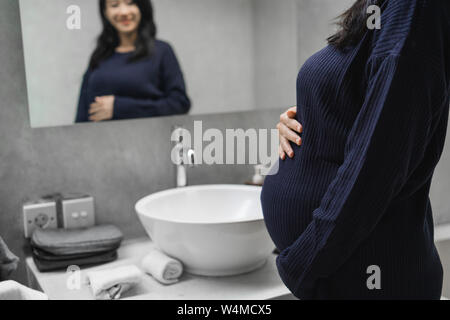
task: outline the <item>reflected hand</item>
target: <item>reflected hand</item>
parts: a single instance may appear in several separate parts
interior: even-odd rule
[[[290,144],[290,141],[301,147],[302,140],[298,134],[303,132],[303,126],[297,121],[295,119],[297,112],[297,107],[292,107],[280,116],[280,122],[277,126],[278,131],[279,129],[280,141],[279,154],[281,159],[284,160],[286,159],[286,154],[291,158],[293,158],[294,154],[293,150]]]
[[[90,105],[89,114],[89,120],[94,122],[98,122],[107,120],[111,120],[113,117],[114,106],[115,96],[111,95],[109,96],[96,97],[95,102]]]

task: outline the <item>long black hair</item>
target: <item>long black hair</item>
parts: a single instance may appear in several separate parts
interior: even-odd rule
[[[337,23],[339,30],[333,35],[328,38],[328,43],[340,49],[344,49],[347,47],[356,45],[363,37],[367,29],[367,19],[368,17],[367,10],[370,5],[376,5],[380,7],[388,0],[357,0],[352,7],[347,10],[337,18],[338,22]]]
[[[135,44],[136,48],[135,52],[130,58],[130,62],[137,61],[152,54],[154,49],[154,44],[156,36],[157,30],[154,20],[153,13],[153,8],[150,0],[134,0],[133,2],[137,5],[141,13],[141,20],[138,29],[138,36]],[[103,26],[103,30],[97,41],[97,46],[92,55],[90,60],[89,67],[90,70],[97,68],[100,62],[112,56],[116,49],[120,43],[118,33],[117,31],[108,20],[105,15],[106,5],[106,0],[99,0],[100,13]]]

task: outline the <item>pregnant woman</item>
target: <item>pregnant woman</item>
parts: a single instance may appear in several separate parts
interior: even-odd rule
[[[92,55],[88,69],[84,76],[79,101],[76,122],[97,122],[101,121],[186,114],[190,109],[190,101],[186,93],[184,78],[175,54],[169,44],[155,39],[156,29],[153,19],[153,10],[150,0],[100,0],[100,13],[103,25],[103,31],[99,37],[97,47]]]
[[[442,291],[443,270],[433,239],[433,221],[429,193],[434,170],[442,154],[449,116],[450,66],[450,2],[446,0],[359,0],[342,16],[341,29],[329,39],[329,45],[311,57],[304,65],[299,73],[297,85],[298,94],[297,109],[284,116],[280,125],[283,149],[291,155],[280,161],[278,174],[267,177],[261,197],[266,224],[272,238],[281,253],[276,261],[281,278],[294,295],[302,299],[439,299]],[[369,30],[366,23],[368,18],[367,9],[370,4],[381,7],[381,29]],[[291,151],[286,138],[294,142]],[[301,140],[290,129],[300,132]]]

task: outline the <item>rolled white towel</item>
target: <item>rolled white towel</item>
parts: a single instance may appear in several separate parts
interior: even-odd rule
[[[143,259],[141,265],[144,271],[152,276],[158,281],[163,284],[168,285],[173,284],[178,282],[183,272],[183,266],[181,262],[170,257],[166,255],[160,251],[156,249],[152,249]]]
[[[120,299],[122,295],[142,280],[143,274],[139,268],[133,265],[129,265],[107,270],[92,271],[87,274],[87,280],[91,287],[95,299],[100,300],[115,300]]]

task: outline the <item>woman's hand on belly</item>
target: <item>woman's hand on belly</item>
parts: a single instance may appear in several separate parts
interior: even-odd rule
[[[96,97],[95,102],[90,105],[89,114],[89,120],[95,122],[110,120],[113,118],[114,108],[115,96],[111,95],[109,96]]]
[[[289,109],[284,113],[280,117],[280,121],[277,126],[279,132],[280,138],[280,143],[279,152],[281,160],[285,160],[287,155],[291,158],[293,158],[294,154],[293,150],[290,144],[292,142],[299,146],[302,144],[302,140],[299,135],[303,130],[303,126],[297,121],[295,119],[297,112],[297,108],[296,106]]]

